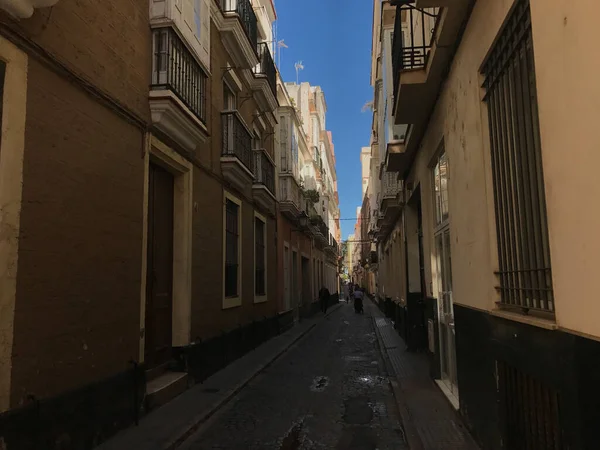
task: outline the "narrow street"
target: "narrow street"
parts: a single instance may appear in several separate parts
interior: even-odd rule
[[[315,449],[380,450],[406,448],[397,408],[377,341],[371,313],[376,307],[367,300],[364,315],[355,314],[351,303],[345,304],[320,323],[315,329],[245,388],[240,394],[193,435],[180,448],[184,450],[215,449],[280,449],[284,450]]]

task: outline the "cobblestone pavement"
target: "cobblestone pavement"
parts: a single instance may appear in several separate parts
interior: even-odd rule
[[[180,450],[218,449],[237,450],[316,450],[324,449],[363,450],[400,450],[408,448],[405,442],[398,412],[378,345],[371,316],[375,307],[367,300],[364,315],[356,315],[351,304],[345,304],[319,324],[310,334],[252,382],[233,400],[181,446]]]

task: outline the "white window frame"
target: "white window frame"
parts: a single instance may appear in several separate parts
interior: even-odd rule
[[[265,303],[268,299],[268,263],[267,254],[268,256],[267,247],[267,228],[268,226],[266,217],[255,211],[254,214],[253,224],[254,234],[253,244],[254,264],[253,290],[254,294],[254,303]],[[256,295],[256,266],[257,262],[256,245],[256,219],[262,221],[264,225],[263,229],[264,255],[264,260],[265,264],[264,271],[264,278],[265,290],[264,295]]]
[[[243,284],[242,276],[243,272],[242,268],[243,264],[242,253],[242,237],[243,231],[242,226],[243,208],[241,200],[227,191],[224,191],[223,204],[223,216],[222,233],[223,237],[222,260],[222,268],[223,272],[222,281],[222,296],[223,300],[222,305],[223,309],[238,307],[242,305],[242,288]],[[238,278],[237,276],[238,284],[237,296],[233,297],[225,297],[225,275],[226,253],[226,201],[229,200],[238,205]]]
[[[231,85],[224,78],[223,83],[223,92],[225,95],[225,89],[227,89],[231,95],[227,98],[223,97],[223,105],[224,111],[237,111],[237,93],[235,89],[233,89]]]

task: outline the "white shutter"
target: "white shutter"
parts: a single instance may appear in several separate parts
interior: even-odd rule
[[[199,0],[201,8],[200,14],[201,28],[200,39],[201,53],[202,51],[201,58],[207,67],[210,67],[210,28],[211,24],[210,7],[209,2],[213,0]]]

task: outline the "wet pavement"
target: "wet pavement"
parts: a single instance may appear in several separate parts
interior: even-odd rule
[[[407,448],[396,404],[379,348],[371,316],[375,308],[370,302],[366,302],[364,315],[355,314],[351,304],[345,304],[320,323],[316,328],[247,386],[231,402],[208,421],[179,448],[183,450],[213,449],[244,450],[317,450],[325,449],[356,450],[401,450]]]

